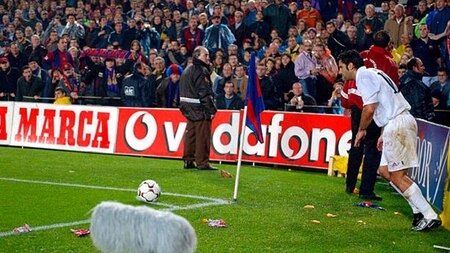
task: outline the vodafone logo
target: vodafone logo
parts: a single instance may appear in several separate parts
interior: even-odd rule
[[[146,112],[139,111],[134,113],[129,119],[126,124],[125,129],[125,142],[132,150],[137,151],[143,151],[149,148],[154,142],[157,135],[157,126],[155,118],[150,114]]]

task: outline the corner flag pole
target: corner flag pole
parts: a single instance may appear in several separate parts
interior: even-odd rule
[[[235,182],[233,200],[233,202],[237,202],[237,198],[239,181],[240,171],[242,159],[243,146],[244,142],[245,134],[246,123],[247,113],[247,104],[244,108],[244,112],[243,116],[241,132],[240,137],[239,151],[238,158],[236,175]]]

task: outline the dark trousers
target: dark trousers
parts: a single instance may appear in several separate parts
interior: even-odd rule
[[[381,152],[378,151],[377,144],[378,139],[381,133],[381,129],[376,125],[374,121],[371,122],[367,129],[367,135],[361,142],[360,147],[354,147],[354,143],[358,130],[362,112],[358,107],[354,106],[351,109],[351,115],[352,133],[351,148],[349,152],[349,158],[346,179],[346,185],[347,189],[351,190],[355,188],[358,174],[361,163],[364,156],[364,160],[360,190],[360,195],[368,195],[373,194],[377,174],[377,170],[380,164]]]
[[[188,120],[188,121],[184,138],[184,148],[183,159],[186,161],[191,162],[195,161],[198,168],[206,168],[209,164],[210,143],[211,131],[211,120],[206,120],[194,121]]]

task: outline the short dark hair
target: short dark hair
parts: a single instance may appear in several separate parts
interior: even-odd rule
[[[413,57],[407,62],[406,66],[407,64],[407,69],[409,70],[413,70],[413,67],[417,66],[417,64],[419,60],[417,57]]]
[[[374,34],[373,39],[373,43],[374,45],[382,48],[386,48],[388,46],[390,41],[390,37],[388,32],[384,30],[381,30]]]
[[[355,50],[347,50],[349,51],[345,51],[338,56],[338,61],[340,61],[346,65],[350,64],[348,63],[353,63],[354,67],[357,68],[364,66],[363,59],[359,53]]]

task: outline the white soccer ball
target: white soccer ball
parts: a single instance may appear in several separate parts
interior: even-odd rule
[[[144,180],[139,186],[137,192],[137,199],[148,203],[156,201],[160,196],[161,194],[161,189],[158,183],[153,180]]]

